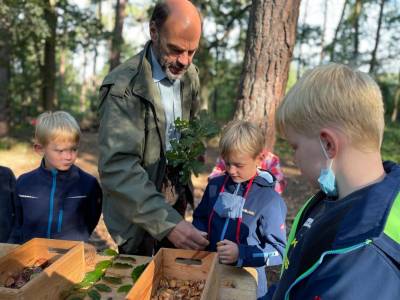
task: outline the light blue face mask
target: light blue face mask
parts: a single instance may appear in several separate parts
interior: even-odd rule
[[[327,168],[322,168],[320,172],[320,175],[318,179],[319,184],[322,191],[329,196],[334,197],[338,195],[337,187],[336,184],[335,175],[332,169],[333,159],[330,159],[322,143],[321,139],[319,139],[324,155],[329,162],[330,160],[329,167]]]

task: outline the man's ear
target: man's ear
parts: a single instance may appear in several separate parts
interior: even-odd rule
[[[157,27],[155,22],[153,21],[151,21],[149,25],[150,36],[153,43],[156,43],[158,41],[159,35]]]
[[[338,152],[338,150],[340,146],[340,139],[339,135],[337,131],[330,128],[322,128],[320,132],[319,137],[322,143],[322,145],[326,151],[327,154],[330,159],[335,158]]]
[[[44,148],[41,144],[35,143],[33,146],[35,152],[42,156],[44,155]]]

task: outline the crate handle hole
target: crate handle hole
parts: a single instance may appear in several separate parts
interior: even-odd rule
[[[60,248],[49,247],[48,250],[49,253],[62,254],[64,254],[68,252],[69,250],[70,249]]]
[[[198,259],[194,259],[186,258],[177,257],[175,260],[176,263],[190,265],[202,265],[202,260]]]

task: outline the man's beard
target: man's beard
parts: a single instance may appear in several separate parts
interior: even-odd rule
[[[169,80],[178,80],[182,78],[182,77],[186,72],[190,65],[190,64],[186,66],[183,66],[178,63],[174,62],[168,62],[164,57],[162,52],[161,51],[160,60],[160,65]],[[179,70],[179,73],[175,74],[170,70],[171,67],[175,69],[175,70]]]

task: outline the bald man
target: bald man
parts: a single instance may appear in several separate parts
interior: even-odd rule
[[[183,218],[187,202],[193,196],[190,187],[179,184],[179,170],[169,167],[164,153],[171,148],[170,140],[180,137],[174,126],[174,120],[178,118],[188,120],[196,115],[199,105],[199,80],[196,67],[191,62],[198,47],[201,34],[201,18],[196,8],[188,0],[167,0],[157,4],[153,12],[149,26],[151,39],[140,53],[119,66],[106,76],[100,89],[100,118],[99,141],[100,150],[99,171],[104,194],[103,209],[104,219],[109,231],[119,247],[120,253],[143,255],[153,255],[156,241],[168,241],[178,248],[203,250],[208,244],[205,234],[196,229]]]

